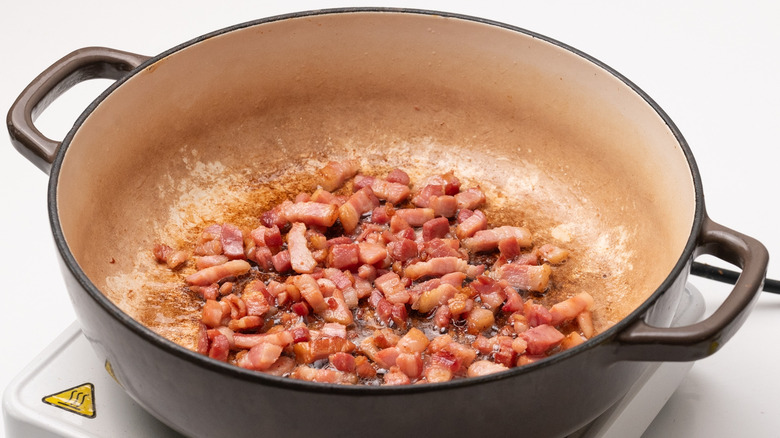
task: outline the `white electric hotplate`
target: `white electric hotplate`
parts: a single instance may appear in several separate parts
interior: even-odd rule
[[[19,375],[7,387],[3,396],[3,411],[7,438],[92,437],[179,437],[180,435],[147,413],[125,393],[94,353],[75,321]],[[653,363],[622,400],[593,422],[569,438],[620,438],[641,435],[647,428],[680,384],[692,366],[692,362],[669,363]],[[698,321],[704,316],[705,306],[703,297],[695,287],[688,284],[682,297],[672,324],[681,327]]]

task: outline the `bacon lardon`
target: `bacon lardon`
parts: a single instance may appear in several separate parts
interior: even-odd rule
[[[554,271],[572,255],[564,248],[547,243],[535,243],[528,228],[507,225],[491,228],[482,207],[487,198],[478,186],[461,191],[461,181],[451,172],[424,180],[408,205],[410,176],[395,168],[384,178],[358,174],[356,161],[331,162],[320,171],[326,180],[312,193],[302,192],[261,214],[258,226],[242,229],[230,223],[206,226],[192,248],[194,258],[187,252],[172,262],[174,250],[160,244],[153,248],[156,261],[180,272],[190,290],[204,299],[197,352],[255,371],[316,382],[397,385],[439,382],[470,376],[482,376],[537,361],[557,351],[573,348],[596,334],[592,319],[593,297],[583,292],[549,307],[526,295],[546,293]],[[333,194],[354,176],[351,195]]]

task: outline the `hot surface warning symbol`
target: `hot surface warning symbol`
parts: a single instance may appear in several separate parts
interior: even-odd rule
[[[88,418],[93,418],[96,416],[94,391],[94,385],[90,383],[86,383],[81,385],[61,391],[57,393],[46,396],[41,400],[45,403]]]

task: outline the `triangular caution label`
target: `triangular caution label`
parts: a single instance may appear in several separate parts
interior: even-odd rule
[[[45,403],[65,410],[88,418],[93,418],[96,416],[95,403],[95,396],[94,385],[90,383],[86,383],[81,385],[61,391],[57,393],[46,396],[41,400]]]

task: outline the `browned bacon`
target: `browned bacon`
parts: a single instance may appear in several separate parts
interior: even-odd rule
[[[495,228],[477,231],[472,237],[463,240],[463,244],[469,251],[476,252],[492,251],[498,247],[499,242],[503,239],[512,237],[517,239],[519,244],[525,247],[530,246],[532,242],[530,232],[526,227],[505,226]]]
[[[542,265],[528,265],[516,263],[509,263],[499,267],[496,273],[498,279],[505,280],[511,286],[521,290],[539,292],[543,292],[547,287],[551,271],[550,266],[546,264]]]
[[[451,173],[433,176],[419,184],[408,208],[410,176],[395,168],[384,178],[358,174],[356,161],[330,162],[321,171],[325,181],[313,192],[302,192],[261,214],[261,225],[248,232],[228,223],[205,227],[195,244],[193,264],[198,271],[184,277],[189,289],[203,299],[197,351],[214,359],[264,373],[317,382],[355,384],[361,378],[374,385],[401,385],[445,381],[470,376],[482,376],[525,365],[578,345],[597,334],[592,320],[593,297],[583,292],[550,306],[525,294],[546,292],[554,270],[570,256],[567,250],[551,244],[535,244],[528,229],[510,225],[489,228],[487,215],[480,209],[487,197],[478,186],[461,191],[461,181]],[[174,262],[174,250],[158,243],[153,249],[155,258],[175,270],[191,256],[186,253]],[[331,193],[353,178],[349,195]]]
[[[217,283],[222,280],[231,277],[235,277],[248,273],[252,266],[244,260],[233,260],[223,264],[206,268],[186,277],[185,280],[188,284],[198,286],[207,286],[213,283]]]
[[[324,189],[331,192],[341,187],[346,181],[354,176],[359,171],[359,163],[355,160],[347,160],[339,162],[331,161],[318,171],[322,177],[320,183]]]
[[[479,207],[485,203],[486,199],[484,192],[479,188],[470,188],[454,195],[459,209],[468,209],[473,210]]]
[[[287,235],[287,241],[291,264],[293,270],[298,273],[311,273],[317,265],[307,244],[307,240],[305,235],[306,229],[304,223],[293,223],[291,228]]]

